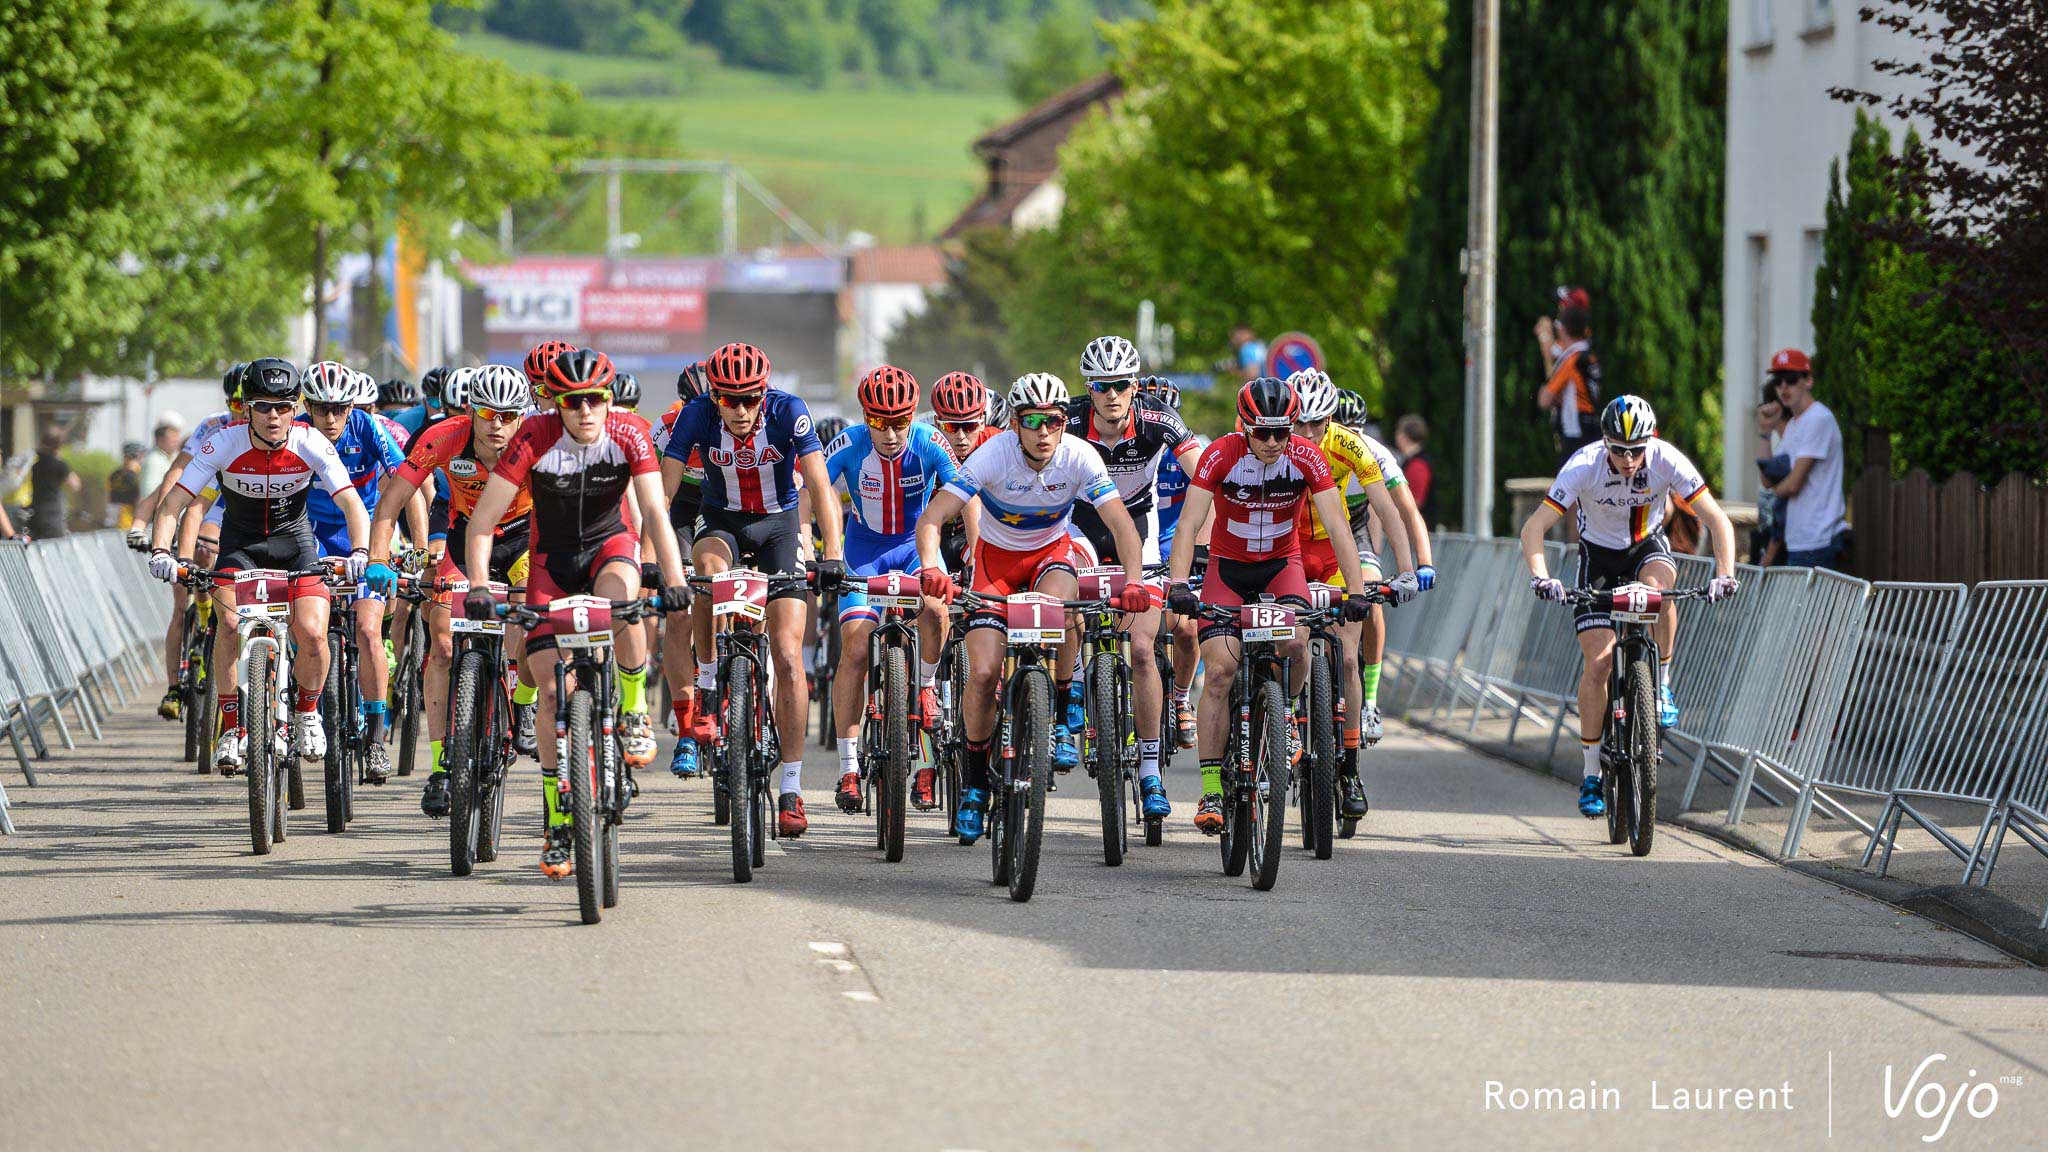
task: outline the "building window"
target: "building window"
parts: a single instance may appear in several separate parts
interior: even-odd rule
[[[1819,270],[1822,264],[1824,251],[1823,231],[1819,229],[1807,229],[1803,235],[1802,269],[1803,279],[1801,292],[1804,303],[1801,328],[1803,335],[1802,348],[1810,351],[1814,348],[1813,307]]]
[[[1773,0],[1749,0],[1748,8],[1749,12],[1746,45],[1749,49],[1758,49],[1770,46],[1774,37]]]
[[[1747,284],[1751,350],[1745,371],[1761,374],[1771,355],[1771,311],[1768,236],[1751,234],[1747,241],[1748,255]]]

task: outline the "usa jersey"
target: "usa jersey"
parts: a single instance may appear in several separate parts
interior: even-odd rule
[[[375,509],[380,478],[396,469],[405,462],[405,455],[374,416],[360,409],[352,411],[341,435],[332,443],[367,511]],[[345,526],[345,519],[329,494],[315,489],[307,499],[307,515],[319,533],[325,535]],[[310,426],[310,418],[301,414],[296,423]]]
[[[751,436],[740,442],[726,429],[715,403],[707,394],[689,401],[678,416],[663,455],[689,464],[693,448],[698,452],[704,472],[702,503],[708,509],[764,514],[796,508],[798,497],[795,466],[800,456],[823,451],[805,402],[792,394],[771,388],[766,393]]]
[[[874,445],[871,430],[865,424],[850,426],[826,449],[827,473],[835,488],[851,499],[850,531],[901,540],[910,536],[934,489],[957,478],[957,470],[938,435],[927,425],[912,425],[904,448],[894,457],[883,457]]]
[[[1004,432],[974,451],[945,488],[965,500],[979,497],[983,504],[980,538],[988,546],[1007,551],[1034,551],[1052,544],[1065,534],[1072,507],[1081,500],[1096,508],[1121,499],[1099,452],[1074,437],[1062,437],[1045,469],[1036,471],[1024,457],[1016,432]]]

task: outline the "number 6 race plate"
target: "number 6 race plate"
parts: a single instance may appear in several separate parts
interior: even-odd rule
[[[711,587],[714,618],[733,615],[756,622],[765,620],[769,581],[765,574],[748,569],[735,569],[711,578]]]
[[[550,601],[547,606],[548,618],[557,646],[564,649],[587,649],[609,646],[612,642],[611,602],[605,597],[579,595]]]
[[[1268,604],[1248,604],[1242,606],[1240,612],[1241,638],[1245,641],[1280,641],[1293,639],[1297,631],[1294,611],[1286,607]]]
[[[1064,641],[1066,633],[1065,610],[1059,600],[1042,594],[1026,592],[1010,596],[1005,607],[1007,638],[1011,645],[1057,646]]]

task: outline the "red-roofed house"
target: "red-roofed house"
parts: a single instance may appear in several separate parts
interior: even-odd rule
[[[1061,92],[975,140],[972,150],[985,164],[988,180],[981,194],[940,235],[948,240],[972,228],[989,226],[1021,231],[1048,226],[1057,220],[1065,199],[1058,178],[1058,150],[1091,109],[1109,104],[1122,94],[1122,82],[1112,73],[1105,73]]]

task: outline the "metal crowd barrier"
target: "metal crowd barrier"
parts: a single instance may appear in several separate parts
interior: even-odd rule
[[[157,649],[169,621],[170,597],[164,586],[148,577],[141,558],[126,547],[121,533],[106,531],[30,543],[0,542],[0,726],[30,786],[38,784],[33,762],[51,755],[45,729],[52,726],[66,750],[77,748],[72,720],[95,740],[102,738],[100,722],[114,699],[126,703],[153,682]],[[0,832],[13,832],[4,789],[0,785]]]
[[[1792,806],[1780,856],[1794,856],[1816,807],[1869,833],[1865,864],[1882,848],[1881,872],[1888,864],[1902,821],[1908,817],[1965,862],[1964,883],[1987,884],[2008,831],[2048,857],[2048,581],[1954,584],[1870,583],[1832,571],[1738,565],[1742,594],[1718,606],[1685,605],[1670,677],[1682,721],[1664,737],[1690,761],[1680,805],[1690,809],[1702,779],[1710,775],[1733,787],[1726,822],[1740,823],[1752,797]],[[1445,533],[1435,546],[1442,587],[1390,619],[1384,697],[1389,714],[1456,723],[1470,736],[1483,718],[1509,716],[1507,743],[1516,743],[1525,719],[1549,724],[1550,757],[1575,707],[1581,660],[1569,612],[1550,610],[1531,599],[1517,544]],[[1970,842],[1945,830],[1925,806],[1932,800],[1974,805],[1985,811]],[[1710,559],[1679,556],[1679,586],[1699,586],[1712,575]],[[1571,551],[1554,542],[1545,547],[1552,573],[1570,582]],[[1866,822],[1847,806],[1854,798],[1885,801],[1876,823]]]

